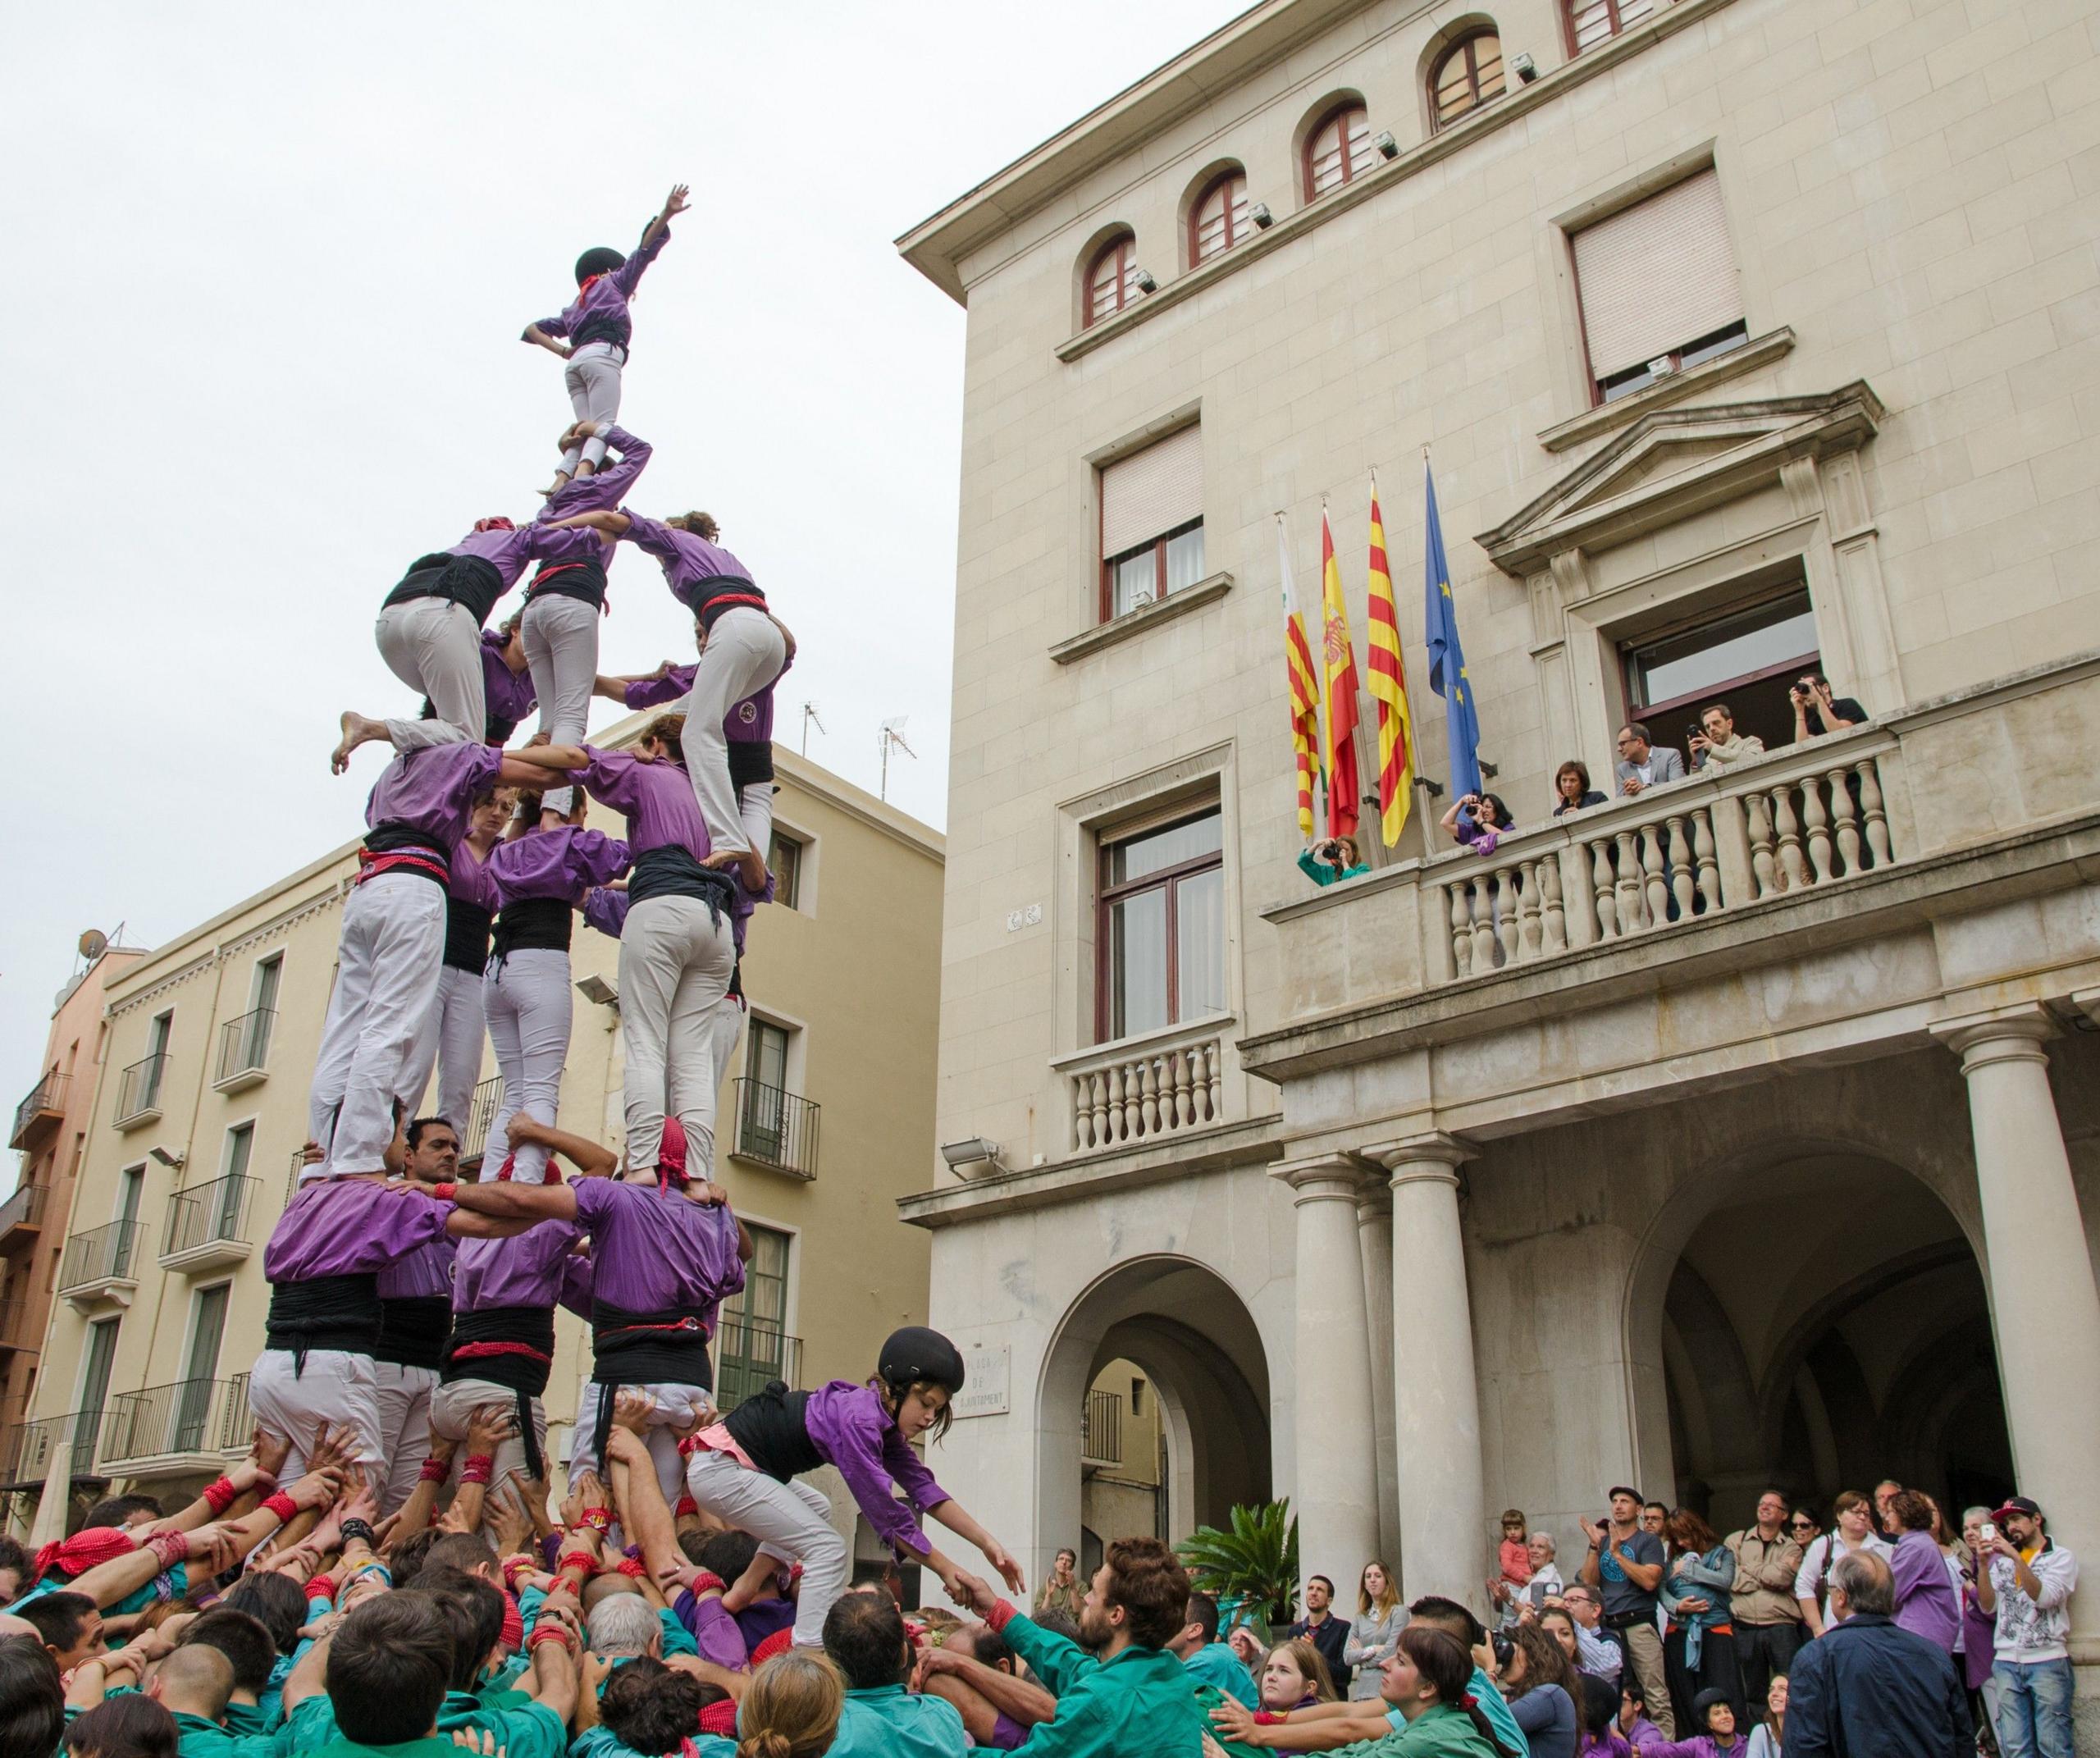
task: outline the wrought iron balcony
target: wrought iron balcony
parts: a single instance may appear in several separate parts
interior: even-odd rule
[[[224,1023],[221,1027],[219,1053],[213,1084],[220,1092],[235,1092],[257,1084],[265,1078],[265,1065],[276,1016],[274,1009],[258,1008]]]
[[[17,1327],[23,1323],[30,1308],[30,1300],[17,1297],[0,1300],[0,1352],[36,1352],[41,1340],[36,1336],[16,1335]]]
[[[0,1250],[29,1242],[39,1234],[49,1190],[40,1182],[21,1185],[0,1207]]]
[[[1123,1450],[1121,1433],[1121,1399],[1118,1394],[1100,1390],[1091,1390],[1087,1394],[1082,1419],[1081,1457],[1084,1463],[1114,1466],[1123,1463]]]
[[[16,1107],[8,1147],[32,1153],[40,1149],[62,1121],[69,1076],[55,1067],[47,1071],[38,1084]]]
[[[764,1323],[751,1323],[733,1316],[723,1320],[718,1336],[717,1405],[724,1413],[776,1380],[794,1387],[800,1376],[801,1340]]]
[[[107,1297],[126,1304],[137,1283],[138,1266],[144,1246],[144,1225],[135,1220],[120,1220],[69,1238],[62,1259],[58,1281],[58,1293],[77,1304]]]
[[[246,1374],[225,1380],[195,1379],[170,1383],[112,1397],[103,1424],[101,1455],[105,1471],[121,1469],[130,1475],[153,1475],[156,1466],[171,1473],[192,1468],[198,1457],[236,1452],[248,1445],[251,1430]]]
[[[778,1088],[745,1077],[735,1081],[736,1131],[732,1151],[737,1157],[807,1180],[816,1176],[820,1107],[816,1103]]]
[[[132,1127],[161,1116],[161,1095],[169,1057],[164,1052],[145,1057],[121,1071],[113,1123],[120,1129]]]
[[[503,1089],[500,1075],[481,1081],[474,1089],[461,1149],[461,1165],[477,1164],[484,1158],[488,1144],[489,1134]],[[507,1144],[499,1143],[495,1145],[500,1157],[508,1152]]]
[[[92,1476],[103,1415],[101,1411],[78,1411],[0,1427],[0,1488],[25,1488],[43,1483],[55,1463],[63,1464],[70,1478]]]
[[[163,1267],[194,1273],[242,1261],[253,1249],[246,1235],[247,1218],[258,1179],[229,1176],[171,1194],[160,1262]]]

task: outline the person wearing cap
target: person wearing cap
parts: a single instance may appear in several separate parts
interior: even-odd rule
[[[761,1548],[722,1602],[733,1615],[761,1593],[783,1566],[800,1563],[803,1569],[792,1640],[797,1647],[821,1648],[826,1617],[847,1584],[850,1559],[845,1542],[831,1524],[828,1499],[801,1477],[829,1463],[836,1466],[871,1527],[898,1555],[932,1569],[959,1604],[960,1570],[928,1539],[918,1517],[934,1519],[977,1548],[1016,1593],[1024,1589],[1020,1570],[1004,1546],[940,1486],[910,1444],[925,1434],[944,1435],[966,1377],[961,1355],[947,1337],[924,1326],[907,1326],[893,1332],[881,1348],[876,1373],[861,1386],[838,1379],[813,1391],[792,1390],[776,1381],[696,1436],[687,1475],[687,1491],[701,1512],[753,1536]]]
[[[2070,1623],[2069,1600],[2078,1580],[2076,1556],[2048,1537],[2043,1510],[2029,1498],[2015,1495],[1993,1511],[1994,1532],[1977,1546],[1979,1609],[1995,1617],[1993,1681],[1996,1687],[1995,1724],[2002,1758],[2073,1758],[2072,1705],[2073,1673],[2068,1651]]]

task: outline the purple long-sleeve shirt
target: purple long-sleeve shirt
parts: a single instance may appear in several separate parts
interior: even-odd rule
[[[600,436],[617,456],[616,460],[588,475],[579,475],[564,484],[550,497],[536,516],[535,523],[550,523],[588,511],[616,509],[646,468],[654,450],[648,443],[611,423]]]
[[[769,742],[773,736],[774,689],[792,664],[792,657],[772,684],[732,706],[723,724],[725,738],[732,742],[757,743]],[[633,711],[682,700],[689,694],[696,665],[674,665],[663,678],[641,678],[625,687],[624,705]]]
[[[592,888],[585,896],[582,913],[586,924],[609,938],[620,939],[629,906],[627,891],[604,886]]]
[[[494,785],[501,769],[502,752],[496,747],[470,743],[452,743],[427,747],[397,756],[384,770],[368,797],[366,824],[398,823],[430,838],[450,856],[467,834],[475,795]]]
[[[451,1206],[420,1191],[392,1191],[376,1182],[363,1180],[314,1180],[304,1186],[282,1214],[265,1249],[265,1278],[272,1284],[298,1282],[326,1276],[374,1272],[443,1236]]]
[[[1961,1627],[1961,1612],[1945,1556],[1928,1531],[1907,1531],[1898,1539],[1890,1564],[1894,1582],[1895,1623],[1931,1642],[1951,1655]]]
[[[598,831],[564,824],[552,830],[536,830],[495,845],[486,866],[493,885],[504,906],[527,899],[555,898],[573,902],[581,899],[590,887],[604,885],[626,871],[631,862],[628,843]]]
[[[697,1313],[712,1334],[719,1302],[743,1288],[745,1277],[734,1216],[726,1206],[700,1204],[679,1192],[606,1177],[582,1180],[574,1186],[578,1224],[591,1232],[595,1281],[602,1281],[619,1307],[628,1312],[688,1311]]]
[[[838,1469],[877,1534],[892,1546],[903,1542],[922,1555],[932,1547],[911,1510],[921,1514],[950,1498],[885,1412],[872,1388],[835,1380],[810,1394],[805,1409],[805,1423],[810,1441]],[[904,1492],[909,1509],[890,1494],[892,1482]]]
[[[487,630],[481,637],[485,679],[485,703],[487,719],[509,722],[514,726],[525,719],[538,705],[530,669],[514,674],[503,656],[509,640],[498,630]]]
[[[660,560],[669,590],[682,604],[696,610],[708,595],[704,583],[723,578],[751,581],[751,574],[733,553],[699,537],[626,510],[631,524],[622,537]]]
[[[456,1246],[449,1237],[441,1236],[385,1264],[378,1272],[377,1290],[381,1299],[435,1298],[450,1295]]]
[[[635,857],[657,847],[680,847],[703,861],[711,851],[711,843],[689,779],[684,769],[669,760],[647,761],[626,753],[602,751],[587,746],[582,748],[591,760],[585,769],[569,772],[596,799],[624,815],[630,851]]]
[[[701,1658],[731,1671],[742,1671],[748,1667],[749,1652],[738,1619],[724,1609],[719,1595],[701,1601],[688,1590],[682,1590],[673,1604],[673,1614],[692,1636]]]
[[[629,301],[634,297],[641,276],[658,255],[669,237],[668,224],[658,227],[652,220],[651,228],[645,228],[644,240],[619,269],[593,277],[564,309],[555,317],[536,320],[536,327],[550,336],[567,339],[587,326],[596,331],[609,328],[612,333],[593,339],[615,340],[624,350],[631,341],[632,325]]]
[[[500,1239],[469,1239],[460,1244],[451,1285],[453,1306],[458,1313],[509,1307],[553,1308],[559,1299],[570,1252],[580,1233],[575,1225],[564,1221],[547,1220],[515,1236]]]
[[[450,897],[463,903],[472,905],[493,914],[500,906],[500,898],[488,869],[486,859],[475,852],[471,843],[463,839],[454,850],[447,888]]]
[[[514,587],[528,562],[547,556],[550,545],[555,538],[570,538],[578,534],[573,532],[557,532],[541,524],[530,523],[523,527],[471,532],[445,552],[458,556],[474,556],[491,563],[500,575],[505,593]],[[582,535],[595,537],[596,534],[587,531]]]

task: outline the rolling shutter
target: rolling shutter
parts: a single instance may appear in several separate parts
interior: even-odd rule
[[[1591,376],[1598,380],[1663,355],[1742,319],[1743,312],[1737,270],[1728,235],[1717,175],[1710,168],[1573,235],[1573,245]]]
[[[1144,450],[1104,467],[1101,473],[1102,559],[1110,559],[1202,516],[1201,428],[1194,424]]]

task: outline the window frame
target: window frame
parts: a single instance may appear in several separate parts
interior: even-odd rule
[[[1690,340],[1655,359],[1668,359],[1669,365],[1667,373],[1655,373],[1653,359],[1621,369],[1607,378],[1591,378],[1591,408],[1598,408],[1640,393],[1669,377],[1746,346],[1751,340],[1746,318],[1740,317],[1723,328]],[[1590,369],[1586,322],[1582,325],[1585,371]]]
[[[1445,45],[1432,62],[1425,86],[1431,134],[1440,133],[1508,94],[1507,62],[1497,25],[1487,24],[1469,29]],[[1461,54],[1466,56],[1468,81],[1474,100],[1448,116],[1443,114],[1438,95],[1445,69]],[[1491,94],[1482,94],[1477,60],[1472,51],[1479,41],[1491,38],[1496,41],[1501,70],[1501,86]]]
[[[1089,256],[1082,282],[1082,330],[1120,314],[1135,302],[1129,296],[1134,290],[1134,278],[1138,267],[1134,257],[1135,234],[1126,227],[1107,240]],[[1103,263],[1115,258],[1115,303],[1110,309],[1096,310],[1095,288]]]
[[[1094,1040],[1097,1044],[1113,1042],[1112,949],[1112,916],[1116,905],[1148,891],[1163,888],[1166,895],[1163,938],[1166,957],[1166,1019],[1157,1030],[1171,1030],[1185,1023],[1180,998],[1178,890],[1183,880],[1215,870],[1219,871],[1222,885],[1226,836],[1222,797],[1213,797],[1164,815],[1148,816],[1096,835]],[[1108,876],[1115,849],[1132,841],[1190,824],[1207,816],[1218,819],[1219,848],[1117,885]]]
[[[1561,10],[1565,51],[1571,60],[1599,48],[1632,28],[1622,16],[1622,8],[1628,0],[1562,0]],[[1605,34],[1586,49],[1580,45],[1576,21],[1577,13],[1600,4],[1605,7],[1609,27]],[[1645,24],[1655,16],[1652,3],[1648,12],[1633,21],[1634,25]]]
[[[1251,213],[1251,202],[1247,191],[1247,173],[1243,167],[1231,167],[1220,171],[1204,184],[1189,208],[1186,239],[1189,265],[1192,269],[1223,257],[1254,231],[1251,218],[1243,219],[1240,228],[1235,229],[1234,217],[1235,204],[1243,214]],[[1224,242],[1206,253],[1200,244],[1204,208],[1221,189],[1228,190],[1235,183],[1239,186],[1237,203],[1229,192],[1224,203]]]
[[[804,861],[808,846],[806,840],[775,824],[770,833],[770,846],[768,852],[768,866],[775,880],[774,902],[799,911]],[[777,859],[778,851],[784,846],[795,851],[788,865],[788,878],[784,884],[781,882],[782,867]]]
[[[1308,205],[1345,186],[1372,167],[1368,161],[1360,168],[1353,162],[1349,145],[1349,130],[1345,125],[1340,131],[1341,176],[1338,182],[1327,189],[1315,189],[1314,169],[1318,139],[1328,127],[1345,116],[1361,113],[1368,131],[1368,105],[1354,98],[1342,99],[1329,107],[1306,134],[1301,155],[1301,174],[1303,198]],[[1376,156],[1376,145],[1367,145],[1367,151],[1374,160]]]
[[[1099,619],[1102,625],[1116,620],[1121,616],[1134,614],[1149,605],[1164,602],[1170,595],[1167,582],[1167,546],[1173,539],[1204,529],[1204,518],[1201,514],[1114,558],[1104,558],[1101,563]],[[1115,608],[1116,572],[1123,564],[1142,555],[1148,548],[1153,550],[1155,566],[1153,588],[1151,596],[1120,612]]]

